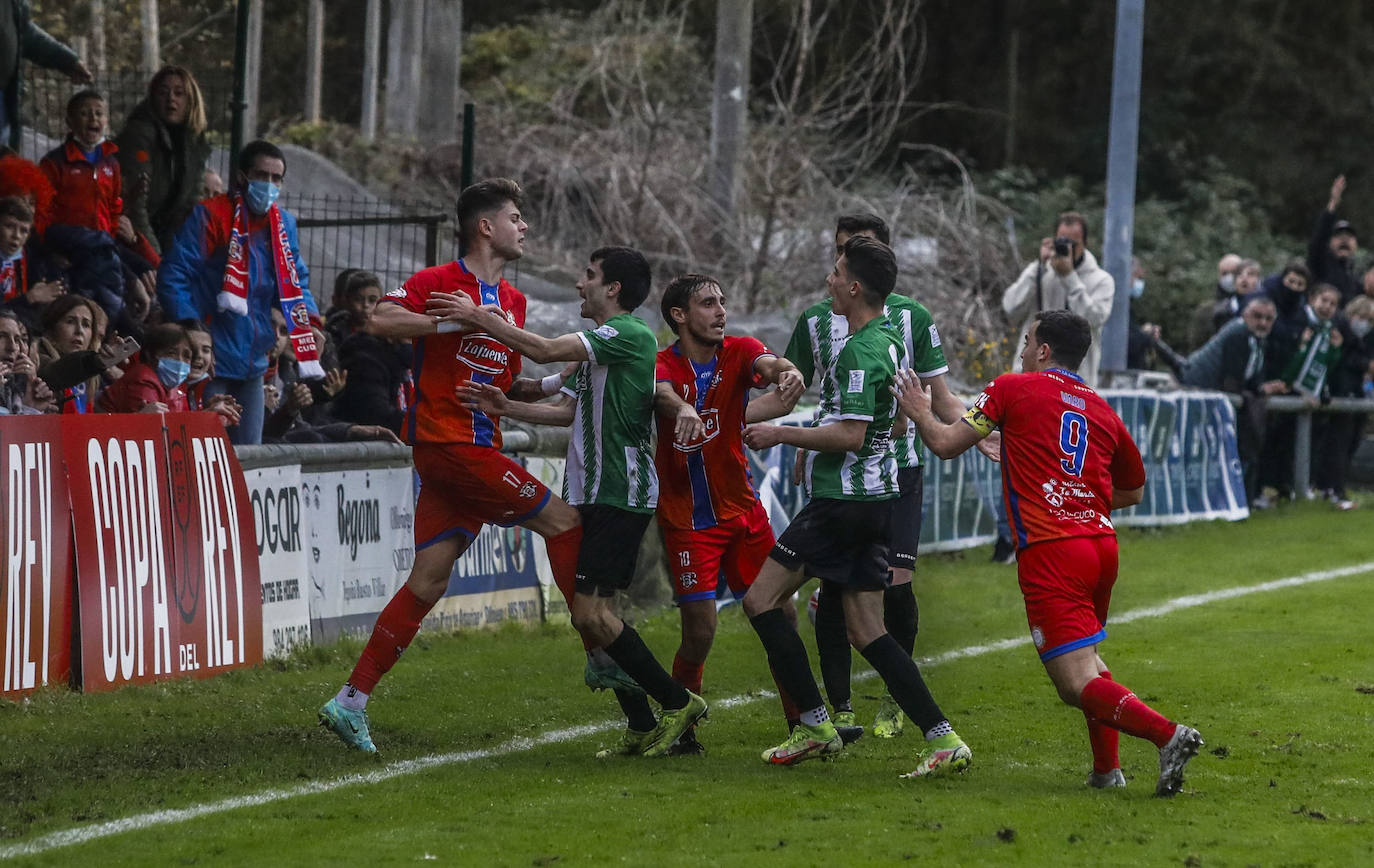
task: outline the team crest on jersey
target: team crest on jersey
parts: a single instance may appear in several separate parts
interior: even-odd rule
[[[708,408],[701,411],[700,415],[704,426],[704,430],[702,436],[686,444],[682,444],[674,440],[673,447],[679,451],[687,453],[700,451],[705,444],[716,438],[720,431],[719,412],[718,408]]]
[[[510,349],[485,333],[474,333],[464,336],[456,358],[478,371],[494,375],[503,374],[510,366]]]
[[[698,582],[697,574],[694,572],[685,572],[680,574],[679,579],[680,584],[686,589],[692,589]]]
[[[1045,642],[1044,634],[1038,626],[1031,629],[1031,636],[1034,644],[1037,649],[1043,649]]]
[[[850,370],[847,391],[850,393],[858,393],[863,391],[865,379],[865,372],[862,370]]]
[[[605,324],[594,330],[593,333],[602,338],[608,340],[617,337],[619,333],[617,329],[609,324]]]
[[[386,293],[386,297],[391,298],[402,298],[406,296],[407,292],[404,286],[398,286]]]
[[[525,499],[533,498],[537,492],[537,486],[532,482],[526,482],[521,485],[518,492],[518,496]]]

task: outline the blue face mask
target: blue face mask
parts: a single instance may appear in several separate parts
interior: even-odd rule
[[[164,357],[157,360],[157,372],[159,379],[166,388],[171,389],[175,388],[185,381],[190,371],[190,363],[179,359],[169,358]]]
[[[1142,296],[1145,289],[1145,280],[1138,278],[1133,281],[1131,289],[1131,298],[1138,298]]]
[[[249,209],[254,213],[260,215],[267,213],[280,195],[280,187],[267,181],[253,180],[248,182],[244,197]]]

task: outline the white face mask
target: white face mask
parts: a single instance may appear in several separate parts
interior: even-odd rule
[[[1229,293],[1234,292],[1235,282],[1235,277],[1234,273],[1228,273],[1221,276],[1218,282],[1219,287],[1224,291]]]
[[[1358,337],[1362,339],[1370,332],[1372,323],[1368,320],[1358,319],[1351,319],[1350,324],[1351,331]]]
[[[1137,278],[1132,281],[1131,294],[1132,298],[1138,298],[1142,296],[1145,289],[1145,282],[1142,278]]]

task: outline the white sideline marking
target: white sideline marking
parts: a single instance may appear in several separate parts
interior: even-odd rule
[[[51,833],[26,842],[0,847],[0,860],[38,854],[122,833],[178,823],[218,813],[332,791],[356,785],[374,784],[436,767],[498,757],[547,745],[560,743],[618,728],[622,722],[614,720],[546,732],[536,737],[520,737],[488,749],[438,754],[393,763],[379,770],[224,799],[180,809],[163,810]],[[1132,610],[1112,618],[1110,624],[1123,624],[1248,595],[1286,589],[1374,571],[1374,561],[1344,567],[1314,572],[1267,582],[1175,598],[1160,605]],[[921,661],[928,666],[1005,650],[1031,643],[1029,637],[1018,637],[949,651]],[[761,691],[712,702],[714,707],[729,708],[776,696],[770,691]],[[869,672],[854,678],[872,677]]]

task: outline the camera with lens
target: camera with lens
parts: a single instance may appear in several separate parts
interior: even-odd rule
[[[1071,255],[1073,246],[1073,241],[1069,238],[1061,236],[1054,239],[1053,244],[1054,255],[1061,257],[1067,257]]]

